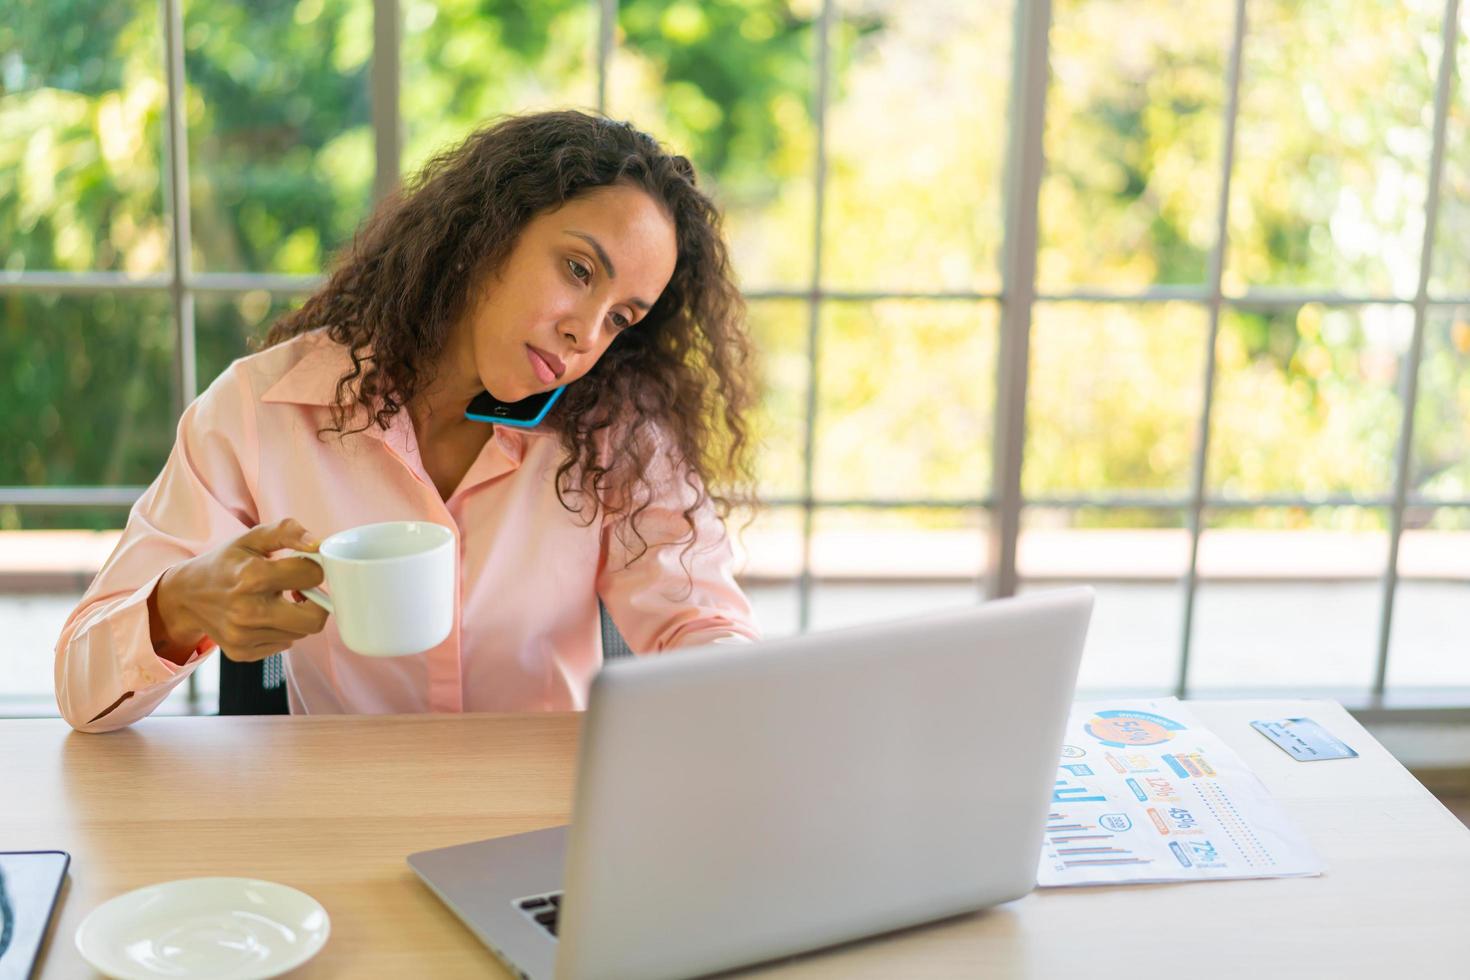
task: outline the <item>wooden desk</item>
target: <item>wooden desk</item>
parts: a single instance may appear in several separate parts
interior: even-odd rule
[[[156,718],[108,735],[81,735],[55,720],[0,720],[0,845],[7,849],[66,849],[73,855],[70,879],[42,963],[41,977],[86,976],[72,938],[83,917],[108,897],[151,883],[194,875],[258,876],[301,888],[323,903],[332,918],[332,938],[300,977],[442,977],[506,975],[494,958],[415,877],[403,860],[409,852],[558,824],[568,819],[579,716],[443,716],[268,718]],[[1462,977],[1470,974],[1470,833],[1337,705],[1323,702],[1193,702],[1196,714],[1237,750],[1300,824],[1330,867],[1323,877],[1041,891],[994,910],[782,962],[761,976],[856,978],[1137,976],[1153,973],[1177,977]],[[1245,725],[1250,718],[1311,715],[1362,753],[1358,760],[1298,764]]]

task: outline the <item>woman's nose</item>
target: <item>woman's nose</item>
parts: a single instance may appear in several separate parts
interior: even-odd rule
[[[575,347],[582,350],[591,349],[597,338],[599,320],[595,314],[590,316],[579,313],[566,317],[562,322],[562,333],[571,343]]]

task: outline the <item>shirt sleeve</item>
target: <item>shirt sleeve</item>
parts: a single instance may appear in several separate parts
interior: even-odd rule
[[[733,576],[734,557],[725,525],[708,499],[694,512],[694,539],[690,548],[690,529],[683,513],[698,497],[700,486],[696,476],[671,465],[667,451],[657,452],[648,475],[653,494],[631,528],[625,514],[604,522],[601,563],[597,584],[598,593],[617,627],[633,652],[643,654],[714,643],[746,643],[761,639],[750,603]]]
[[[67,722],[80,731],[101,732],[121,728],[150,713],[213,650],[214,643],[206,638],[182,667],[154,654],[149,625],[148,601],[163,573],[171,566],[240,536],[257,523],[252,490],[255,452],[254,401],[247,378],[238,365],[224,372],[182,415],[173,448],[160,475],[136,502],[117,546],[62,627],[55,651],[55,683],[58,708]]]

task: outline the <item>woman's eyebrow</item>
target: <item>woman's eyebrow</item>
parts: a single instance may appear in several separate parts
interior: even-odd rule
[[[606,271],[610,280],[617,278],[613,264],[601,244],[592,235],[576,230],[568,229],[565,233],[583,240],[591,246],[600,262]],[[631,303],[646,312],[651,309],[651,304],[637,297],[629,299]]]

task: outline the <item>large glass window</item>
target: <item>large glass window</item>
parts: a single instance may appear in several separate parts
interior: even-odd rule
[[[762,398],[752,421],[764,508],[739,535],[740,571],[768,636],[859,622],[1076,582],[1094,583],[1100,597],[1081,677],[1086,691],[1322,690],[1353,700],[1470,702],[1464,647],[1470,486],[1470,286],[1459,228],[1470,199],[1469,97],[1450,68],[1470,64],[1470,11],[1445,33],[1445,0],[1321,5],[1265,0],[1164,5],[1136,0],[546,0],[285,0],[246,7],[211,0],[31,5],[0,28],[0,615],[19,650],[0,675],[0,699],[45,705],[54,632],[171,447],[178,410],[312,291],[380,195],[480,124],[505,113],[555,107],[595,108],[635,122],[691,158],[721,207],[762,364]],[[203,677],[177,707],[207,708],[213,681]]]

